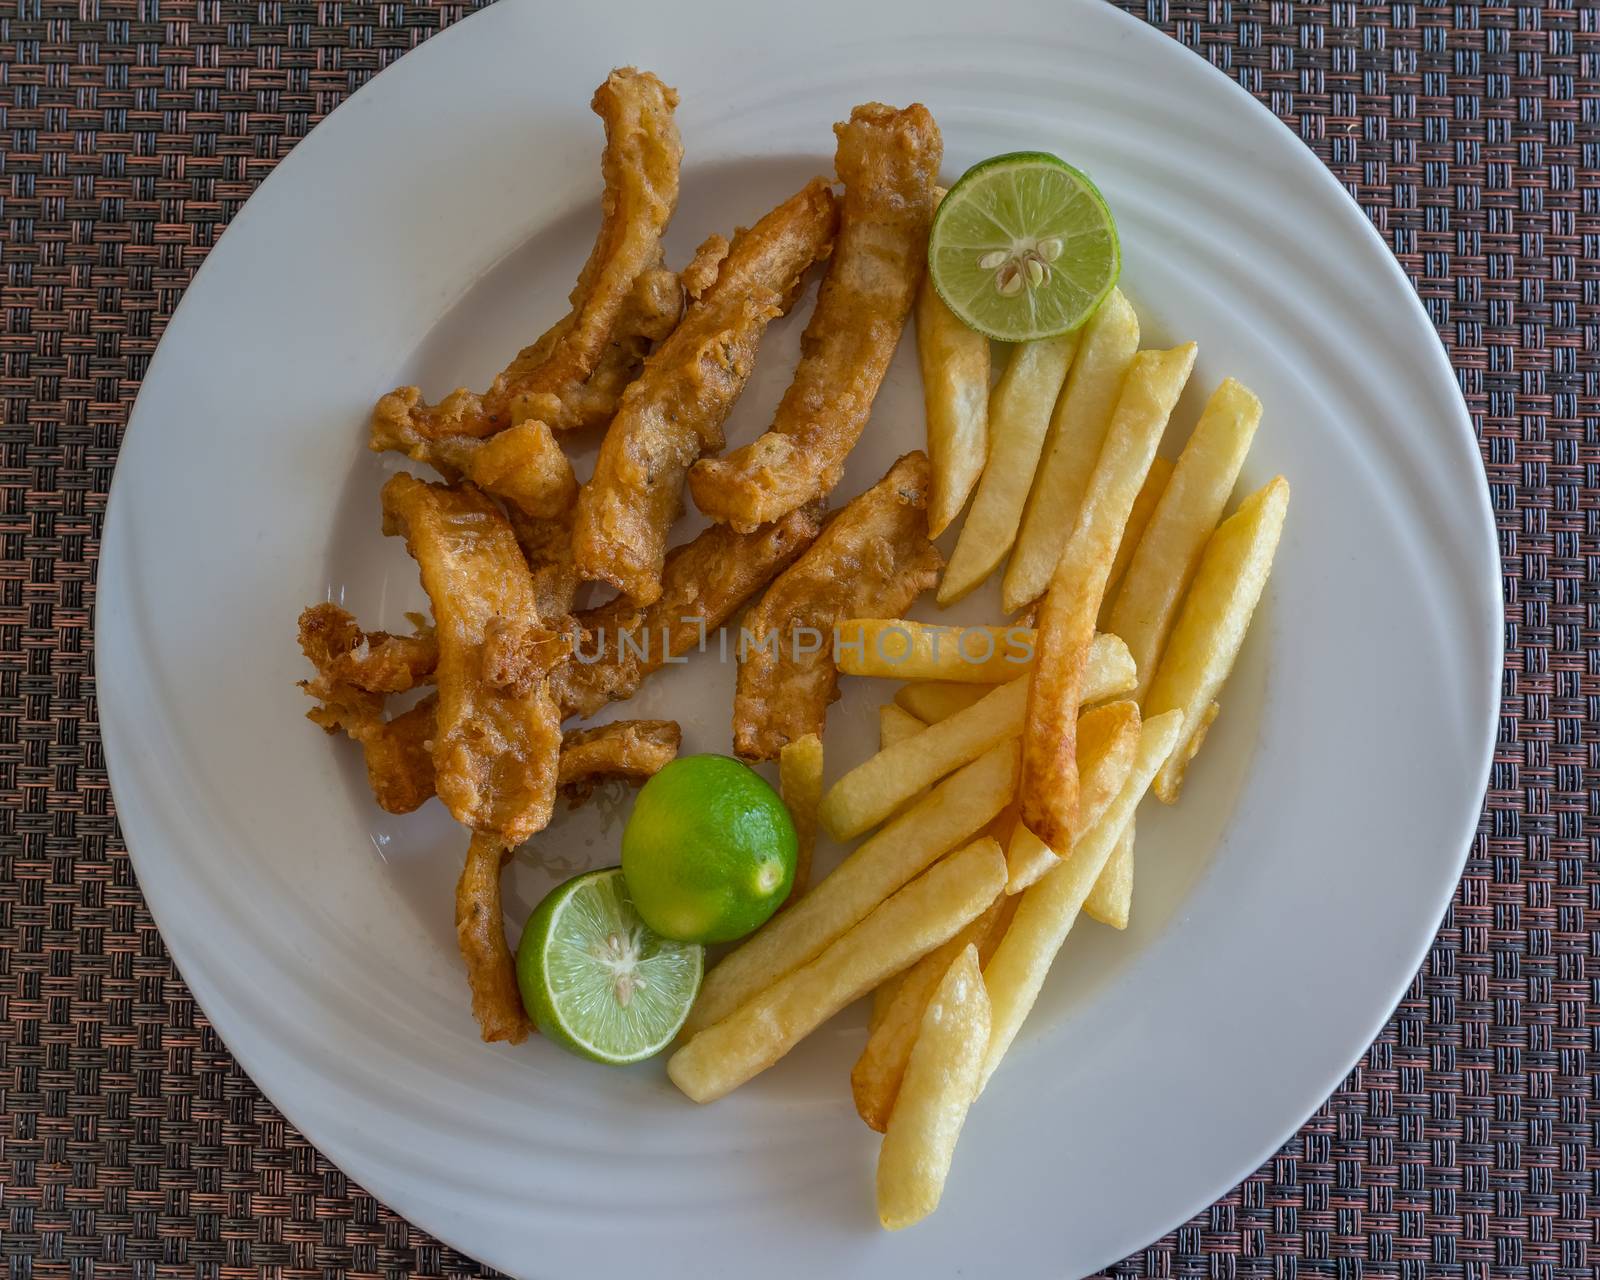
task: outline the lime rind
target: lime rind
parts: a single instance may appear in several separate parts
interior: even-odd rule
[[[1100,192],[1086,175],[1047,152],[1018,152],[991,158],[969,169],[945,196],[935,216],[929,243],[929,269],[934,288],[949,308],[968,326],[996,340],[1015,342],[1053,337],[1080,327],[1117,283],[1121,265],[1120,245],[1113,218]],[[1020,250],[1048,243],[1054,252],[1042,281],[1005,297],[998,288],[994,259],[1011,259]]]
[[[531,917],[518,956],[518,975],[524,1001],[543,1034],[579,1055],[610,1065],[622,1065],[648,1059],[671,1043],[686,1019],[703,976],[704,948],[663,938],[646,927],[632,903],[620,867],[582,874],[553,891]]]

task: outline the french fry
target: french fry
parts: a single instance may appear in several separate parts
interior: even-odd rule
[[[1136,703],[1126,699],[1083,713],[1077,723],[1080,778],[1080,817],[1083,830],[1090,830],[1120,793],[1132,767],[1140,733],[1140,716]],[[1059,855],[1019,822],[1015,825],[1008,841],[1008,895],[1018,895],[1063,861]]]
[[[1100,613],[1099,631],[1107,631],[1109,618],[1129,563],[1172,474],[1174,463],[1158,455],[1152,462],[1151,467],[1133,505],[1109,575]]]
[[[1063,336],[1017,345],[989,401],[989,454],[973,502],[937,592],[938,603],[945,606],[962,598],[990,575],[1014,542],[1052,412],[1077,349],[1079,334],[1075,331]]]
[[[761,990],[675,1052],[667,1063],[667,1075],[691,1100],[704,1103],[720,1098],[781,1058],[806,1035],[883,980],[921,958],[982,913],[1000,891],[1005,879],[1004,855],[993,840],[984,837],[938,863],[877,906],[866,917],[805,964]]]
[[[1093,919],[1119,930],[1126,929],[1130,919],[1134,861],[1135,821],[1131,819],[1084,904],[1084,912]]]
[[[882,704],[879,709],[880,751],[918,733],[927,727],[926,723],[911,713],[894,704]]]
[[[1167,487],[1129,563],[1126,581],[1110,614],[1110,629],[1127,641],[1140,675],[1135,698],[1142,702],[1156,674],[1162,650],[1205,547],[1226,506],[1260,420],[1262,407],[1258,397],[1232,378],[1225,379],[1211,397],[1180,456]]]
[[[1270,572],[1291,494],[1287,482],[1281,475],[1244,500],[1237,512],[1222,523],[1210,539],[1145,703],[1154,714],[1177,708],[1184,723],[1179,745],[1156,778],[1154,791],[1164,803],[1176,803],[1185,772],[1217,712],[1216,698],[1229,675]]]
[[[1004,934],[1019,899],[1001,893],[982,914],[945,943],[912,965],[891,988],[870,1030],[868,1040],[851,1073],[852,1092],[858,1113],[869,1127],[881,1133],[886,1129],[923,1017],[950,965],[970,946],[975,948],[979,965],[986,964]]]
[[[968,945],[947,969],[924,1015],[906,1070],[903,1084],[880,1150],[876,1183],[877,1208],[882,1227],[893,1231],[913,1224],[936,1210],[964,1121],[975,1095],[990,1030],[990,1008],[976,949]]]
[[[836,649],[838,670],[847,675],[913,679],[941,679],[990,685],[1012,680],[1030,670],[1034,659],[1034,632],[1026,627],[936,625],[897,619],[849,619],[838,624]]]
[[[905,685],[894,694],[895,704],[929,724],[935,723],[971,706],[992,691],[993,686],[977,685],[946,681],[917,681]]]
[[[780,796],[790,812],[798,839],[796,867],[792,888],[783,906],[789,906],[805,893],[809,880],[817,827],[817,811],[822,789],[823,767],[823,745],[817,734],[808,734],[782,746],[779,759]]]
[[[1009,614],[1042,595],[1049,585],[1053,571],[1079,516],[1088,481],[1095,467],[1127,373],[1138,349],[1140,333],[1138,318],[1122,293],[1114,288],[1085,327],[1080,349],[1062,395],[1056,404],[1042,456],[1003,583],[1003,605]]]
[[[895,704],[928,724],[935,723],[971,706],[992,691],[993,684],[969,684],[960,681],[920,680],[903,686],[895,695]],[[1113,635],[1097,635],[1091,648],[1082,692],[1083,702],[1087,704],[1129,693],[1135,686],[1136,674],[1132,661],[1120,639]]]
[[[838,839],[855,837],[884,819],[911,796],[992,748],[1019,734],[1027,702],[1027,677],[992,688],[989,694],[974,705],[875,755],[844,775],[824,794],[818,813],[822,826]]]
[[[886,979],[875,988],[869,1015],[868,1028],[870,1034],[878,1026],[891,1004],[900,984],[905,978],[905,970]]]
[[[1062,554],[1041,611],[1035,675],[1031,685],[1023,743],[1024,766],[1020,802],[1023,823],[1053,849],[1070,848],[1076,831],[1078,781],[1075,760],[1075,725],[1083,676],[1107,577],[1134,500],[1146,476],[1167,421],[1195,362],[1196,344],[1190,343],[1170,350],[1140,352],[1130,368],[1098,461],[1085,489],[1081,517]]]
[[[985,1085],[1006,1052],[1036,1000],[1048,970],[1071,929],[1087,897],[1160,766],[1178,741],[1184,717],[1176,711],[1143,720],[1134,765],[1120,793],[1098,822],[1073,849],[1071,856],[1023,893],[1015,917],[985,970],[985,981],[991,998],[993,1023],[982,1079]]]
[[[974,837],[1004,806],[1014,790],[1019,765],[1016,743],[1006,741],[941,783],[924,799],[855,849],[838,867],[792,907],[773,918],[708,973],[684,1028],[687,1037],[721,1020],[758,993],[811,960],[887,898],[950,849]]]
[[[928,451],[933,472],[928,514],[930,537],[938,537],[962,510],[984,467],[988,451],[988,409],[991,353],[990,340],[963,325],[940,299],[929,278],[924,277],[915,306],[915,324],[925,403]]]

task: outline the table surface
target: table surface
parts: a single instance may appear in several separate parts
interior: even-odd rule
[[[1381,1036],[1333,1096],[1266,1165],[1207,1211],[1113,1269],[1124,1276],[1524,1276],[1555,1280],[1600,1275],[1600,537],[1600,13],[1591,0],[1506,5],[1216,0],[1118,0],[1235,78],[1279,116],[1337,175],[1399,257],[1448,347],[1479,438],[1500,533],[1507,642],[1499,747],[1467,870],[1426,962]],[[173,968],[141,898],[118,831],[99,740],[90,623],[105,499],[124,425],[152,351],[195,269],[258,182],[317,121],[379,70],[473,6],[213,0],[19,0],[0,16],[0,1112],[0,1257],[11,1275],[480,1275],[482,1268],[436,1243],[354,1186],[281,1117],[237,1067]]]

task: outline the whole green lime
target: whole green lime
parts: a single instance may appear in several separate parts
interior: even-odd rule
[[[664,937],[684,942],[711,943],[733,941],[758,928],[782,905],[792,886],[797,856],[797,835],[787,809],[774,789],[752,769],[731,757],[706,754],[678,758],[653,775],[638,794],[622,840],[622,869],[636,910],[650,928]]]

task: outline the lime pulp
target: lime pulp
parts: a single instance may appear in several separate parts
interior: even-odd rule
[[[944,302],[966,325],[994,339],[1011,342],[1031,341],[1064,334],[1082,325],[1117,282],[1121,264],[1119,242],[1113,218],[1101,194],[1087,176],[1055,156],[1042,152],[1016,152],[991,158],[969,169],[940,202],[929,236],[929,269],[933,285]]]
[[[521,936],[516,959],[517,975],[524,1004],[543,1035],[582,1057],[614,1066],[652,1057],[671,1042],[687,1017],[703,976],[703,948],[669,940],[651,932],[635,910],[619,866],[581,874],[552,889],[535,910]]]

